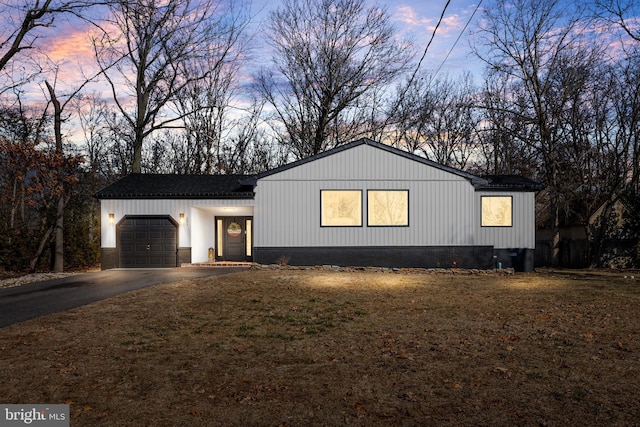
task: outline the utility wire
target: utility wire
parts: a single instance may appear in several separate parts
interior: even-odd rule
[[[402,94],[404,98],[404,96],[408,90],[408,89],[413,82],[420,68],[435,37],[437,31],[443,21],[446,11],[450,4],[451,0],[447,0],[447,2],[444,7],[441,14],[439,19],[432,33],[431,37],[426,46],[423,52],[422,56],[417,65]]]
[[[438,68],[435,72],[432,77],[435,77],[441,70],[459,41],[464,33],[465,33],[468,27],[479,9],[481,5],[483,0],[479,0],[479,1],[474,10],[472,14],[468,20],[452,46],[448,52],[444,59]]]
[[[437,23],[428,42],[418,63],[411,76],[404,87],[401,93],[397,98],[395,104],[392,109],[390,109],[391,112],[396,111],[399,107],[401,101],[406,95],[406,94],[413,83],[419,71],[431,45],[434,39],[438,29],[443,21],[445,13],[451,2],[451,0],[447,0]],[[388,124],[391,118],[392,114],[388,114],[382,127],[384,129]]]

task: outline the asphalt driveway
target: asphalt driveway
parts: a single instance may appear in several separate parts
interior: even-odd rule
[[[0,327],[4,327],[41,316],[85,305],[123,293],[163,283],[169,283],[184,279],[223,274],[245,270],[239,267],[225,268],[203,268],[189,267],[185,268],[145,270],[107,270],[96,272],[80,274],[68,277],[4,289],[0,289]]]

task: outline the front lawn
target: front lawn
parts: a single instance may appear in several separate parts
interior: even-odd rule
[[[248,271],[163,285],[122,295],[92,305],[0,329],[0,403],[70,403],[72,426],[139,426],[204,425],[209,426],[460,425],[638,425],[640,417],[640,281],[619,276],[593,275],[517,274],[513,276],[309,271]]]

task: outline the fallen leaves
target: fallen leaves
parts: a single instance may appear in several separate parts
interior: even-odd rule
[[[508,368],[500,366],[497,366],[493,368],[491,372],[498,374],[509,376],[511,376],[511,374]]]
[[[630,352],[631,351],[626,344],[623,343],[623,341],[618,341],[617,343],[617,347],[618,349],[626,352]]]
[[[636,310],[640,290],[602,284],[590,289],[576,280],[567,285],[536,274],[506,278],[405,276],[413,282],[401,288],[384,285],[390,275],[361,273],[352,275],[326,274],[337,286],[319,286],[317,274],[293,272],[284,287],[277,273],[251,272],[144,290],[78,309],[76,315],[41,319],[1,330],[4,364],[0,401],[35,401],[45,396],[72,405],[72,425],[204,425],[210,422],[228,425],[482,425],[491,419],[520,424],[606,424],[608,416],[631,426],[640,416],[640,405],[634,397],[637,385],[628,379],[640,376],[638,364],[640,320]],[[548,279],[546,287],[524,286],[513,289],[513,281],[528,284]]]

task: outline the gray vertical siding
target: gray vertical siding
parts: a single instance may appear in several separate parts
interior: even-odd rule
[[[535,193],[531,192],[493,192],[480,191],[475,194],[476,209],[479,217],[481,212],[481,196],[511,196],[513,200],[512,205],[512,215],[513,227],[481,227],[480,217],[476,225],[476,243],[480,245],[491,245],[497,248],[524,248],[535,249]]]
[[[410,246],[475,245],[474,234],[476,230],[477,210],[474,188],[465,178],[367,145],[363,145],[259,179],[256,190],[255,231],[255,247],[366,246]],[[320,227],[320,192],[324,189],[354,189],[363,191],[363,227]],[[368,189],[396,189],[409,190],[409,227],[367,227],[366,220],[367,193]]]

